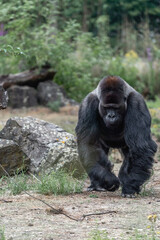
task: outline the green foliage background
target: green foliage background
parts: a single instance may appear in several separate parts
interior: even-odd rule
[[[105,0],[77,0],[73,1],[69,0],[7,0],[0,0],[0,45],[1,43],[0,74],[14,73],[35,67],[50,66],[57,72],[54,80],[65,88],[69,96],[79,101],[89,92],[94,89],[98,82],[103,76],[111,74],[120,76],[126,80],[130,84],[149,98],[153,98],[160,90],[159,70],[158,66],[160,55],[159,29],[160,13],[160,4],[158,0],[151,1],[145,0],[119,0],[115,1]],[[125,54],[131,51],[132,50],[138,55],[135,57],[126,58]]]

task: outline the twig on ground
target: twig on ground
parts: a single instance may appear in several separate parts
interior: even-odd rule
[[[0,201],[6,203],[10,203],[14,201],[10,200],[0,199]]]

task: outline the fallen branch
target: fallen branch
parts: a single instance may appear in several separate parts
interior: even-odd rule
[[[45,68],[41,68],[43,69],[33,69],[25,71],[20,73],[14,74],[4,75],[0,75],[0,82],[4,87],[5,89],[10,87],[14,85],[15,85],[25,86],[23,85],[35,86],[33,85],[37,86],[39,82],[45,81],[45,80],[49,79],[53,79],[55,73],[56,72],[51,69]]]
[[[10,200],[0,199],[0,201],[6,203],[10,203],[14,201]]]

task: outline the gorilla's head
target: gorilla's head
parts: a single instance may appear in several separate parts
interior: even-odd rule
[[[126,108],[126,100],[124,88],[124,82],[120,77],[110,76],[102,79],[99,84],[98,87],[99,105],[99,111],[100,115],[105,123],[106,127],[112,128],[113,127],[117,127],[122,125],[124,119]]]

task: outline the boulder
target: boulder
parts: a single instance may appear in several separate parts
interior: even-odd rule
[[[3,109],[5,109],[7,107],[8,101],[8,94],[6,90],[5,92],[5,88],[4,90],[3,86],[0,85],[0,110]]]
[[[8,105],[12,107],[13,108],[30,107],[36,106],[38,105],[37,98],[37,92],[34,88],[27,86],[13,86],[9,88],[8,87],[8,92],[9,100]]]
[[[46,104],[51,103],[55,102],[55,101],[60,103],[60,106],[64,106],[67,102],[67,99],[69,103],[69,101],[66,97],[66,95],[63,89],[55,83],[52,81],[47,81],[39,83],[37,88],[38,94],[38,100],[41,105],[48,105]]]
[[[13,108],[29,107],[36,106],[39,104],[49,107],[54,111],[58,111],[60,107],[68,105],[78,105],[74,100],[68,98],[63,88],[58,85],[52,81],[56,73],[48,64],[47,64],[40,69],[33,69],[22,72],[21,73],[5,75],[0,75],[0,86],[7,90],[9,94],[9,106]],[[7,99],[7,92],[3,93],[0,88],[0,104],[3,103],[3,108],[7,106],[5,99]],[[38,90],[38,95],[37,93]],[[1,104],[0,107],[1,109]]]
[[[13,117],[8,120],[4,128],[0,132],[0,138],[14,141],[20,148],[30,160],[30,164],[28,166],[29,170],[33,173],[45,172],[49,172],[53,170],[57,170],[63,168],[65,168],[71,171],[77,169],[76,175],[80,175],[84,171],[79,160],[77,149],[76,139],[72,134],[68,133],[58,126],[41,120],[30,117]],[[16,151],[14,154],[16,155]]]
[[[0,177],[7,174],[8,173],[11,175],[26,168],[26,166],[29,166],[29,159],[15,142],[11,140],[1,139],[0,140]]]

